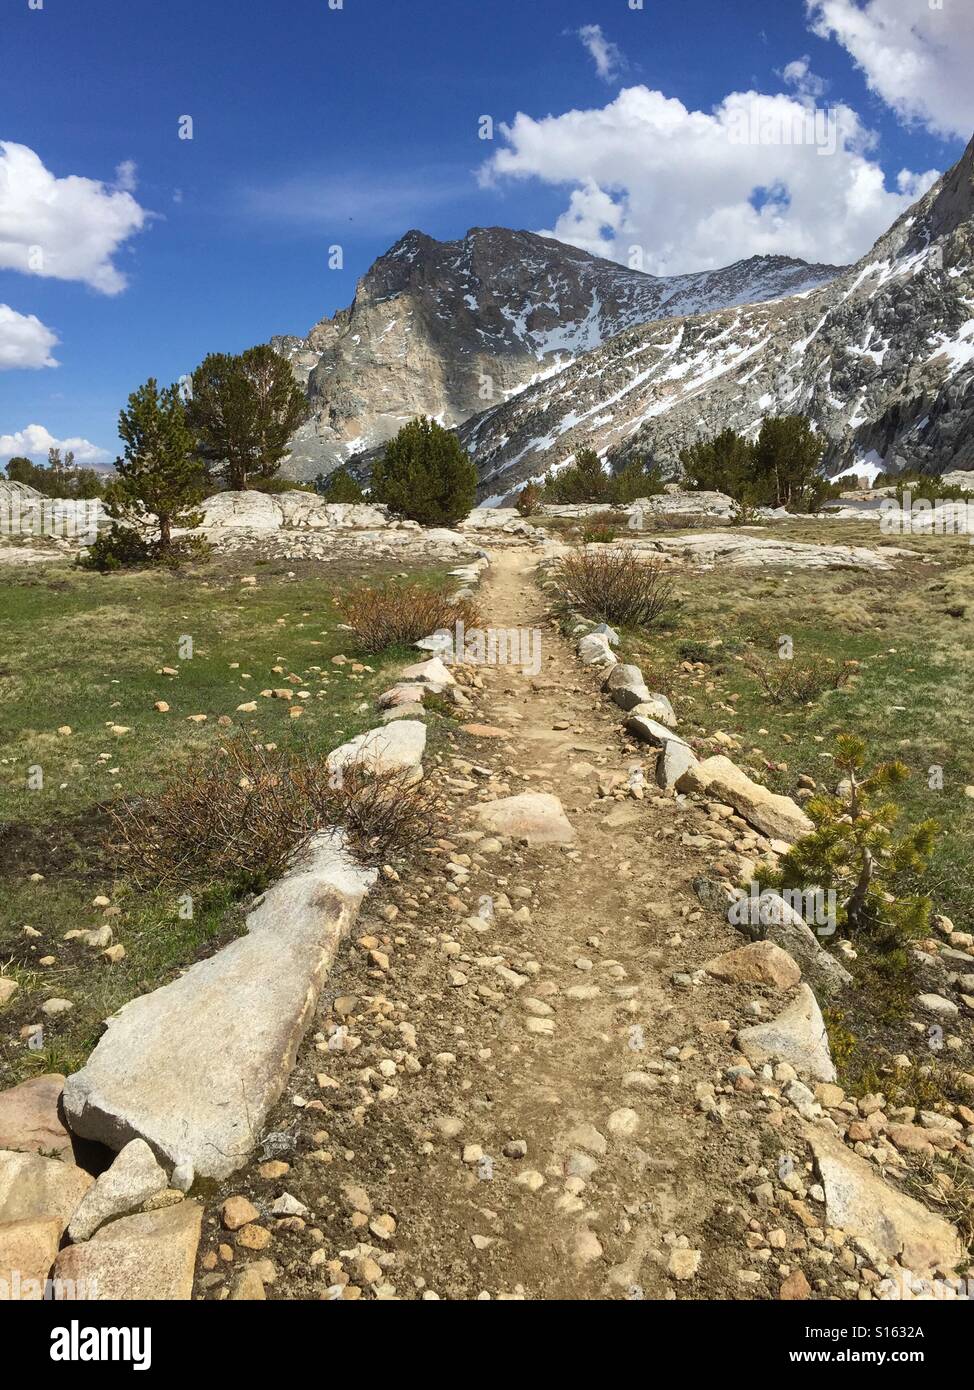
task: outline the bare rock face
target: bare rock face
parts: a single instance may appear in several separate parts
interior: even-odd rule
[[[764,416],[792,413],[808,414],[824,438],[826,471],[835,472],[862,458],[878,456],[891,472],[910,466],[929,473],[974,469],[974,325],[970,308],[974,289],[974,141],[959,162],[884,234],[857,264],[808,293],[764,303],[743,301],[704,312],[669,302],[667,322],[646,320],[465,423],[459,434],[480,468],[483,492],[500,496],[585,446],[605,451],[613,467],[646,455],[675,470],[682,447],[730,426],[745,432]]]
[[[275,337],[272,345],[291,362],[296,378],[308,391],[314,418],[293,438],[290,468],[294,476],[308,477],[382,444],[413,416],[425,414],[454,426],[519,391],[535,378],[593,349],[628,328],[658,318],[774,297],[828,282],[839,270],[782,257],[757,257],[720,270],[663,279],[639,272],[533,233],[497,228],[473,228],[460,241],[439,242],[417,230],[410,231],[371,267],[358,283],[353,305],[314,326],[306,337]]]
[[[901,547],[890,546],[874,549],[869,547],[778,540],[772,537],[723,532],[633,541],[632,546],[634,553],[649,560],[662,558],[674,559],[695,567],[749,569],[771,567],[782,568],[844,570],[864,569],[886,571],[893,569],[896,561],[914,557],[917,553]]]
[[[369,530],[387,527],[390,523],[385,509],[366,503],[343,504],[329,503],[311,492],[299,491],[270,494],[251,489],[245,491],[218,493],[204,500],[199,509],[201,530],[218,531],[229,528],[263,532],[287,530]]]

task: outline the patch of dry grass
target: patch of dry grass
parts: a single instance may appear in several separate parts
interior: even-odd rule
[[[344,621],[352,630],[358,644],[363,651],[374,654],[397,648],[405,648],[441,629],[452,630],[461,622],[467,630],[480,627],[480,614],[475,604],[468,600],[452,600],[435,588],[420,584],[390,582],[376,586],[365,584],[358,586],[337,600],[337,607]]]

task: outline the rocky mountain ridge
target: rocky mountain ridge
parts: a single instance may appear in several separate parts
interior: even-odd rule
[[[571,459],[579,447],[593,447],[618,465],[639,454],[673,468],[685,444],[729,426],[753,434],[767,414],[807,413],[826,439],[826,468],[831,474],[870,463],[895,470],[914,466],[932,474],[974,466],[974,140],[960,161],[881,238],[866,256],[827,285],[781,299],[648,323],[629,329],[508,402],[485,411],[459,428],[460,438],[479,466],[482,497],[503,497],[513,486]]]
[[[841,269],[778,256],[751,258],[717,270],[660,279],[533,233],[496,228],[473,228],[461,239],[445,243],[411,230],[371,267],[358,283],[353,305],[318,323],[306,337],[277,337],[272,345],[288,358],[312,405],[313,419],[296,434],[287,472],[306,478],[381,444],[412,417],[424,413],[455,427],[488,405],[507,402],[534,381],[543,380],[625,330],[662,317],[703,312],[809,290],[833,279]]]

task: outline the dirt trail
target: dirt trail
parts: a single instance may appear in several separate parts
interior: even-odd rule
[[[701,812],[655,795],[598,797],[597,774],[623,774],[639,759],[597,682],[547,620],[533,577],[536,555],[519,549],[496,552],[479,602],[492,627],[542,630],[543,672],[533,679],[512,668],[485,668],[473,718],[510,731],[507,741],[457,734],[427,768],[452,804],[438,847],[408,879],[381,882],[338,962],[273,1127],[283,1136],[265,1150],[291,1166],[258,1169],[259,1159],[226,1190],[247,1193],[263,1211],[285,1191],[309,1208],[307,1216],[278,1224],[264,1258],[274,1262],[268,1297],[547,1298],[777,1297],[781,1275],[744,1245],[755,1210],[747,1191],[777,1165],[782,1148],[780,1108],[728,1087],[722,1072],[740,1059],[727,1036],[762,990],[672,980],[741,940],[715,913],[703,911],[690,885],[707,867],[707,849],[680,842],[700,829]],[[578,834],[576,849],[527,850],[467,837],[485,788],[492,798],[531,789],[557,794]],[[204,1243],[210,1267],[198,1289],[225,1298],[231,1269],[214,1253],[224,1236],[216,1226]],[[675,1243],[702,1252],[695,1275],[684,1283],[667,1267]]]

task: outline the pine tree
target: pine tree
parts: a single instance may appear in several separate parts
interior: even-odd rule
[[[427,526],[450,526],[466,516],[475,504],[477,480],[476,470],[454,434],[426,417],[420,417],[406,424],[388,445],[373,469],[370,491],[371,499],[387,504],[392,512]]]
[[[907,780],[910,772],[899,760],[883,763],[867,771],[867,743],[857,736],[840,735],[836,742],[835,766],[846,780],[839,785],[845,795],[821,793],[807,802],[804,808],[816,828],[793,846],[780,862],[780,888],[835,890],[837,897],[837,927],[844,935],[867,934],[889,949],[896,949],[925,930],[931,907],[929,898],[903,891],[904,885],[923,875],[939,827],[934,820],[925,820],[897,838],[894,828],[901,817],[901,809],[888,795]]]
[[[32,481],[36,468],[32,460],[24,456],[13,456],[8,461],[5,467],[6,474],[9,481],[16,482],[26,485],[32,485]]]
[[[526,517],[537,514],[540,508],[542,498],[541,489],[534,482],[528,482],[518,493],[515,500],[515,505],[520,515]]]
[[[329,503],[361,503],[364,499],[363,490],[345,467],[339,467],[327,475],[318,474],[315,481],[315,491]]]
[[[273,478],[288,451],[289,439],[309,415],[308,401],[294,379],[289,363],[268,345],[255,346],[238,355],[210,354],[193,374],[190,398],[185,403],[186,418],[211,477],[224,479],[231,490],[245,490],[251,478]]]
[[[707,440],[701,440],[681,451],[680,459],[685,478],[691,489],[703,491],[719,491],[741,501],[751,500],[748,494],[754,479],[754,459],[753,446],[733,429],[729,428]]]
[[[170,550],[172,527],[198,524],[193,509],[205,493],[205,476],[194,448],[193,438],[187,426],[179,385],[175,384],[161,390],[153,377],[129,396],[128,407],[119,414],[119,435],[125,443],[124,457],[115,461],[116,476],[105,492],[109,516],[130,528],[141,529],[147,515],[153,518],[159,534],[158,549],[163,554]]]
[[[824,442],[813,430],[807,417],[798,415],[765,418],[753,451],[755,481],[762,496],[770,505],[812,510],[830,489],[820,471]]]
[[[665,486],[659,467],[643,457],[638,457],[633,460],[610,480],[609,495],[611,501],[618,504],[627,504],[643,498],[649,498],[663,493]]]
[[[543,485],[543,495],[546,502],[565,504],[579,504],[610,500],[612,481],[604,470],[602,461],[594,450],[583,448],[578,451],[574,463],[561,469],[557,474],[547,473]]]

